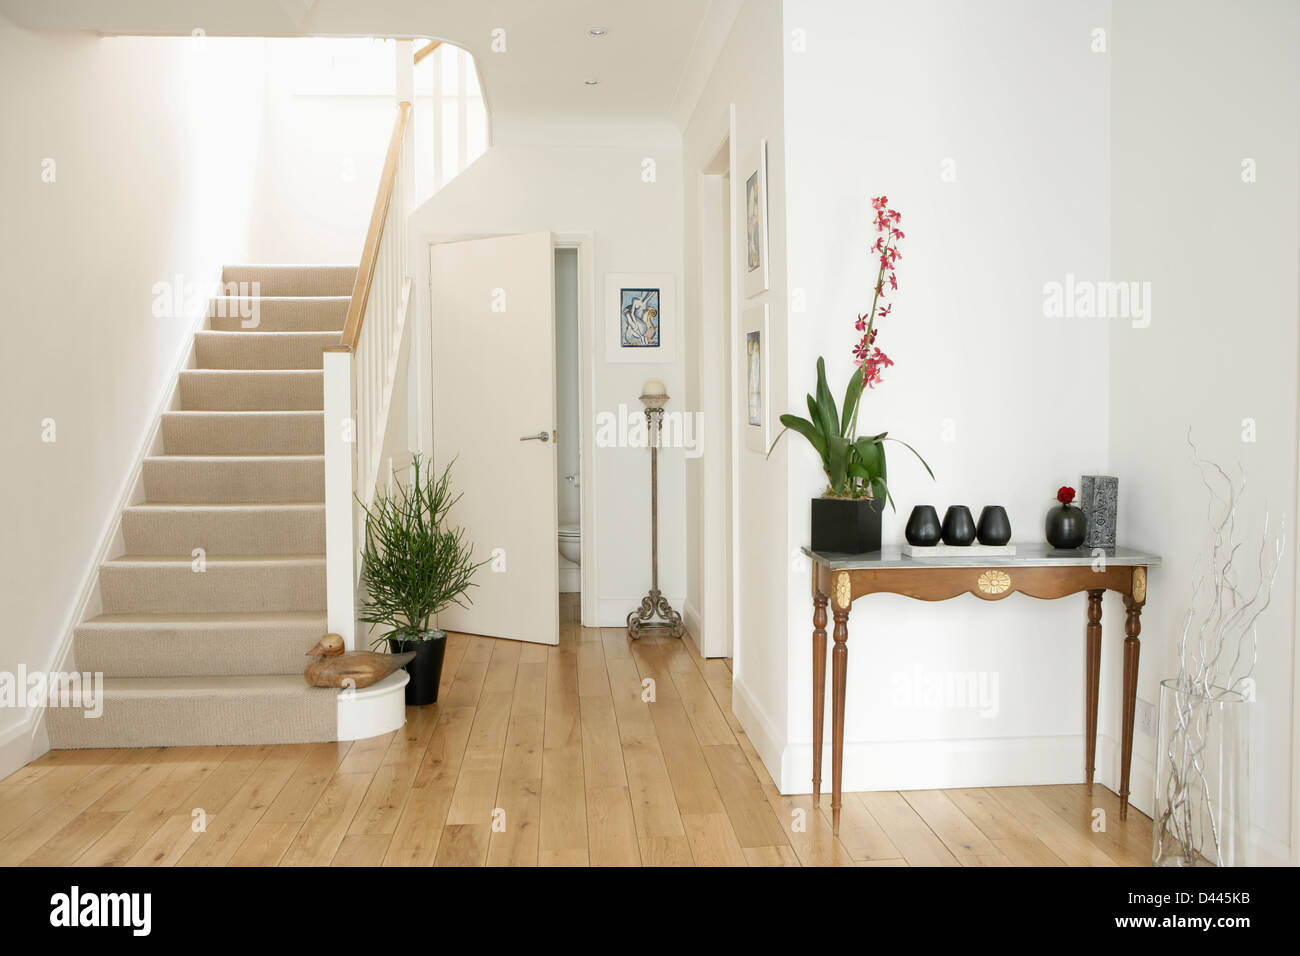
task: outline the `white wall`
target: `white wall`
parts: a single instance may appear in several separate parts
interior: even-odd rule
[[[680,138],[670,126],[653,124],[574,124],[548,131],[544,124],[522,129],[494,120],[494,144],[480,159],[412,214],[411,259],[423,303],[428,301],[428,244],[437,238],[534,232],[594,232],[595,304],[601,310],[605,274],[612,272],[682,272]],[[597,551],[597,619],[587,625],[618,626],[650,587],[649,463],[646,448],[597,448],[583,495],[595,495],[596,528],[583,527],[584,538],[593,534]],[[591,428],[597,413],[617,411],[620,403],[639,415],[641,387],[648,378],[664,381],[671,396],[683,395],[683,349],[673,365],[606,364],[603,330],[598,320],[594,339],[595,403],[585,416],[584,427]],[[684,530],[683,449],[664,449],[659,460],[661,588],[679,608],[684,590]],[[655,181],[642,181],[643,160],[655,160]]]
[[[1271,608],[1260,621],[1256,703],[1252,715],[1252,817],[1264,862],[1286,862],[1292,755],[1296,503],[1297,265],[1300,261],[1297,104],[1300,100],[1300,10],[1294,4],[1259,0],[1234,5],[1229,17],[1168,0],[1115,4],[1112,81],[1113,140],[1112,273],[1116,278],[1152,282],[1151,326],[1112,325],[1109,402],[1113,474],[1120,475],[1120,521],[1126,537],[1163,553],[1165,567],[1152,577],[1143,630],[1138,696],[1157,701],[1159,679],[1177,674],[1176,641],[1190,596],[1196,558],[1206,554],[1206,493],[1191,463],[1186,438],[1189,427],[1202,453],[1232,471],[1240,463],[1249,484],[1239,519],[1251,564],[1243,582],[1254,583],[1254,553],[1265,505],[1287,524],[1288,541]],[[1133,775],[1146,789],[1137,805],[1147,807],[1154,747],[1150,737],[1137,736]],[[1108,656],[1103,675],[1109,717],[1120,673],[1117,658]],[[1257,182],[1242,182],[1243,159],[1255,160]],[[1248,441],[1246,418],[1253,421],[1257,440]]]
[[[787,0],[784,7],[789,287],[806,295],[806,311],[790,317],[786,409],[802,410],[814,384],[816,356],[825,355],[833,390],[840,396],[850,375],[855,316],[870,309],[875,275],[870,197],[884,193],[903,216],[904,240],[892,315],[880,325],[878,343],[897,363],[863,399],[859,426],[864,433],[887,430],[917,447],[936,472],[934,483],[905,449],[891,445],[889,478],[898,513],[885,511],[885,543],[900,543],[907,515],[915,504],[1006,505],[1017,541],[1040,541],[1044,516],[1059,486],[1107,469],[1107,328],[1104,323],[1044,318],[1041,289],[1049,279],[1105,277],[1108,239],[1107,60],[1089,50],[1090,30],[1108,22],[1104,1],[1060,4]],[[966,597],[933,605],[881,594],[857,602],[850,624],[844,784],[846,790],[1043,783],[1082,779],[1084,598],[1042,603],[1018,594],[993,604]],[[782,675],[788,682],[788,745],[773,772],[784,792],[808,792],[811,772],[811,607],[808,570],[786,570],[789,609]],[[998,680],[997,713],[983,716],[974,708],[912,706],[898,691],[913,684],[918,672],[982,673]],[[816,455],[796,436],[789,440],[789,521],[784,554],[809,541],[809,500],[826,486]],[[953,160],[955,183],[941,180],[945,160]],[[1116,632],[1111,629],[1103,651],[1117,654]],[[1140,477],[1125,471],[1121,487],[1130,491]],[[806,53],[792,46],[797,30],[806,41]]]
[[[265,41],[266,98],[260,151],[252,208],[250,259],[259,262],[353,263],[359,260],[396,114],[396,98],[392,95],[345,95],[323,92],[309,78],[298,75],[304,60],[302,48],[310,39],[274,39]],[[418,119],[413,120],[418,145],[431,153],[431,139],[421,135]],[[372,40],[356,40],[359,49],[369,49]],[[392,90],[393,74],[382,78]]]
[[[6,292],[3,458],[0,498],[9,505],[0,566],[6,621],[0,636],[0,671],[51,668],[126,482],[175,368],[189,344],[193,314],[154,318],[154,283],[215,281],[221,263],[245,256],[248,193],[260,116],[260,74],[239,72],[247,41],[101,38],[24,32],[0,18],[0,123],[6,143],[0,154],[0,203],[7,224],[0,237],[0,279]],[[25,709],[0,711],[0,777],[28,759]],[[42,442],[43,421],[54,419],[56,441]],[[55,182],[42,182],[42,163],[54,160]]]
[[[771,289],[760,296],[739,302],[739,307],[767,302],[770,308],[771,395],[774,415],[787,389],[786,352],[786,193],[781,41],[781,6],[778,0],[749,0],[742,6],[683,135],[686,289],[689,321],[697,324],[698,357],[704,355],[704,337],[725,342],[727,331],[716,326],[727,317],[715,312],[701,314],[700,177],[728,135],[730,107],[735,104],[735,137],[731,144],[740,163],[761,139],[767,138]],[[770,459],[742,447],[739,453],[739,548],[735,557],[740,573],[740,612],[734,627],[733,701],[736,712],[770,769],[777,765],[786,743],[787,637],[788,595],[772,583],[787,580],[789,561],[785,528],[787,443],[782,443]],[[705,429],[702,461],[723,452],[720,437]],[[695,387],[706,377],[720,374],[713,351],[697,372]],[[732,208],[741,208],[739,189],[732,183]],[[743,232],[735,231],[731,248],[743,248]],[[722,504],[701,498],[700,512]],[[743,408],[738,391],[734,408]]]

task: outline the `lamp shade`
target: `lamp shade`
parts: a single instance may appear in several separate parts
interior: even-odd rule
[[[669,397],[664,384],[660,381],[650,380],[644,384],[640,400],[649,408],[662,408],[666,403]]]

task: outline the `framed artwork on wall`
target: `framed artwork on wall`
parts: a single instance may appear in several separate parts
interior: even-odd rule
[[[670,363],[676,361],[679,330],[678,312],[674,276],[670,274],[626,273],[610,273],[605,276],[604,324],[607,361],[621,363]]]
[[[742,314],[740,341],[742,360],[741,383],[744,389],[740,408],[746,448],[765,455],[770,445],[770,342],[767,304],[747,308]]]
[[[769,289],[769,260],[766,141],[761,139],[758,148],[749,154],[741,169],[740,177],[743,189],[743,205],[745,236],[742,248],[743,285],[745,297],[752,297]]]

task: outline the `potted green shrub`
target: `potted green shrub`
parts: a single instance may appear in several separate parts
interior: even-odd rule
[[[878,238],[871,251],[880,258],[871,311],[855,320],[855,329],[862,335],[854,350],[856,370],[845,389],[842,407],[838,408],[827,381],[824,358],[818,358],[816,393],[807,395],[808,419],[790,413],[779,416],[785,430],[794,430],[807,439],[821,459],[829,485],[820,497],[811,500],[811,547],[813,551],[855,554],[881,550],[881,519],[884,502],[894,503],[888,485],[884,441],[897,441],[917,456],[933,480],[933,471],[915,449],[884,432],[860,438],[857,433],[858,412],[864,388],[872,388],[881,381],[883,371],[894,364],[876,344],[876,321],[888,317],[893,304],[883,304],[887,287],[896,291],[895,263],[900,256],[897,243],[903,238],[900,213],[887,207],[887,197],[872,199]]]
[[[413,456],[409,484],[395,480],[388,494],[377,494],[372,505],[366,508],[365,533],[362,555],[365,593],[360,620],[390,628],[372,641],[372,647],[387,642],[393,653],[415,651],[416,657],[406,668],[410,677],[406,690],[406,704],[420,706],[436,702],[446,644],[446,632],[429,625],[435,616],[453,603],[467,608],[473,575],[484,562],[475,562],[463,529],[448,527],[447,514],[461,496],[451,492],[451,464],[436,478],[422,468],[421,455]]]

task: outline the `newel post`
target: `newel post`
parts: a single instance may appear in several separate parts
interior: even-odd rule
[[[353,351],[345,346],[330,346],[324,351],[323,374],[324,402],[324,451],[326,558],[327,629],[342,636],[348,651],[356,648],[356,585],[357,579],[356,514],[354,502],[355,482],[356,423],[354,410]]]

